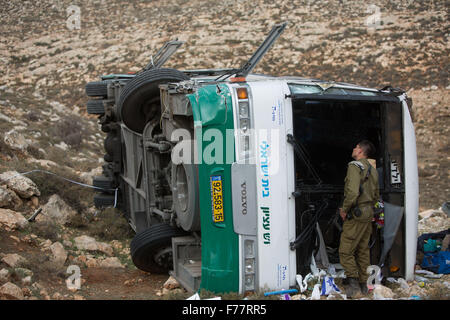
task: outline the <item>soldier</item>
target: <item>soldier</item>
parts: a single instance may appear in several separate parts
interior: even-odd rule
[[[370,165],[367,157],[374,153],[375,148],[370,141],[364,140],[356,145],[352,152],[352,157],[355,161],[349,163],[345,180],[344,197],[342,208],[340,208],[340,215],[344,222],[340,242],[339,252],[340,262],[344,269],[349,286],[346,292],[349,297],[353,296],[361,292],[367,294],[367,280],[368,276],[366,270],[370,263],[370,255],[369,242],[372,230],[372,224],[373,210],[374,206],[379,199],[378,178],[377,170]]]

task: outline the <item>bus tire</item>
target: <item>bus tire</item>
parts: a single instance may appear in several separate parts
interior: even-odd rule
[[[183,73],[175,69],[153,69],[147,70],[139,74],[127,83],[124,87],[120,96],[118,104],[118,112],[124,124],[130,129],[138,133],[142,133],[146,124],[159,116],[161,112],[160,99],[160,92],[159,85],[164,83],[173,82],[177,82],[190,79]]]
[[[133,263],[140,270],[152,273],[166,273],[173,268],[172,251],[172,237],[174,237],[186,235],[186,233],[180,229],[171,226],[165,223],[159,223],[151,226],[147,229],[140,232],[132,239],[130,246],[130,251]]]

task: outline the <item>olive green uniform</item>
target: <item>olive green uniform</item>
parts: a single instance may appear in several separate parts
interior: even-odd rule
[[[370,263],[370,255],[369,242],[372,230],[373,207],[379,199],[378,176],[376,169],[372,167],[370,174],[364,182],[365,177],[370,165],[368,159],[362,159],[358,161],[353,161],[348,164],[347,174],[345,179],[344,194],[344,199],[342,208],[347,214],[347,218],[343,224],[343,230],[341,234],[339,252],[340,262],[344,269],[347,278],[358,278],[360,282],[366,282],[368,277],[366,270]],[[363,213],[358,217],[354,216],[353,208],[356,204]],[[359,195],[361,183],[363,192]],[[353,217],[349,219],[349,212]]]

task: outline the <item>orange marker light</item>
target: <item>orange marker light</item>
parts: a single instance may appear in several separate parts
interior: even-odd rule
[[[248,99],[248,93],[246,88],[237,88],[237,93],[238,99]]]
[[[230,80],[232,83],[241,82],[246,82],[246,78],[244,77],[232,77],[234,78],[230,78]]]

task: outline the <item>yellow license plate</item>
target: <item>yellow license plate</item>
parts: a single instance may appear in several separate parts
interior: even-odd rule
[[[222,185],[222,177],[220,176],[211,176],[211,183],[212,197],[213,219],[214,222],[223,222],[224,220],[223,200]]]

